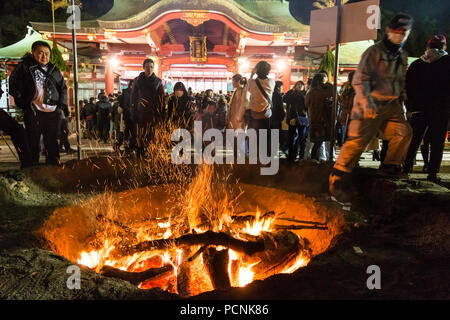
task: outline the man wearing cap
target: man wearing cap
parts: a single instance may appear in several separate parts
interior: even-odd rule
[[[59,144],[57,140],[60,121],[60,110],[64,111],[66,118],[69,114],[69,110],[67,104],[67,89],[64,78],[60,70],[56,66],[49,62],[51,49],[49,44],[44,41],[37,41],[32,44],[32,52],[24,56],[12,73],[10,79],[10,93],[14,98],[15,104],[23,110],[25,127],[28,137],[29,144],[32,156],[33,165],[39,164],[40,146],[40,138],[43,134],[46,158],[46,163],[56,165],[60,164]]]
[[[404,170],[407,173],[412,172],[414,160],[416,156],[418,148],[423,139],[425,134],[429,132],[431,139],[431,152],[428,170],[428,175],[427,179],[434,182],[439,182],[437,175],[440,169],[448,125],[450,117],[450,57],[446,51],[446,37],[442,35],[435,35],[428,42],[427,49],[425,53],[422,57],[411,64],[406,75],[406,85],[408,100],[406,105],[408,110],[412,115],[410,121],[413,131],[413,138],[405,161]]]
[[[385,159],[378,171],[379,175],[390,177],[403,177],[402,166],[411,141],[412,131],[406,119],[403,103],[406,97],[405,88],[405,77],[407,66],[407,54],[402,49],[410,33],[414,20],[407,14],[398,14],[391,21],[382,40],[369,48],[364,52],[352,82],[355,93],[354,103],[350,117],[351,121],[348,130],[348,138],[341,150],[329,178],[330,193],[340,200],[345,201],[349,200],[351,187],[349,175],[357,164],[362,153],[373,137],[380,131],[389,143],[389,148]]]

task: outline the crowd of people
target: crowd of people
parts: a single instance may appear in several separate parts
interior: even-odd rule
[[[326,148],[324,144],[327,139],[331,125],[331,99],[333,91],[326,72],[321,71],[305,85],[303,81],[298,81],[293,88],[283,94],[283,83],[268,77],[272,66],[263,60],[256,65],[248,79],[237,73],[232,78],[233,91],[225,93],[221,91],[215,92],[211,89],[195,93],[181,82],[175,83],[172,94],[165,93],[160,81],[153,73],[154,62],[148,59],[143,62],[144,71],[135,79],[130,81],[127,88],[116,94],[107,96],[102,91],[96,99],[80,101],[82,119],[85,138],[114,144],[115,150],[120,151],[123,144],[125,154],[135,152],[140,155],[145,155],[145,146],[150,143],[154,134],[153,130],[158,123],[170,121],[177,126],[192,130],[194,121],[201,121],[203,130],[214,128],[223,132],[227,129],[239,130],[254,129],[280,129],[279,149],[283,152],[292,164],[308,157],[319,160],[327,160]],[[244,152],[249,146],[242,145],[234,151]],[[113,124],[112,131],[109,123]]]
[[[256,131],[274,129],[280,132],[279,148],[292,165],[306,159],[326,160],[333,157],[327,154],[330,142],[340,147],[340,152],[330,177],[330,193],[342,197],[348,189],[348,176],[357,165],[364,150],[373,151],[373,160],[381,162],[379,175],[401,178],[412,171],[418,148],[423,144],[421,148],[429,180],[437,182],[450,116],[450,58],[446,51],[446,37],[437,34],[428,41],[426,53],[409,67],[404,45],[413,25],[412,17],[402,14],[393,18],[383,39],[365,52],[356,71],[349,74],[348,79],[339,92],[336,124],[332,123],[333,89],[327,71],[319,71],[305,83],[299,80],[292,88],[285,89],[286,84],[269,77],[271,66],[267,61],[257,62],[248,79],[237,73],[232,78],[233,91],[224,93],[211,90],[195,93],[181,82],[176,83],[171,94],[166,93],[162,81],[154,74],[154,60],[146,59],[143,63],[143,71],[121,92],[107,96],[104,92],[80,103],[85,138],[113,143],[115,151],[145,157],[150,156],[146,147],[153,141],[157,125],[171,122],[177,127],[192,129],[194,121],[201,121],[203,130],[214,128],[219,130],[232,129],[237,132],[252,129]],[[45,153],[47,164],[58,164],[60,149],[72,152],[67,139],[69,114],[67,104],[67,89],[61,73],[49,60],[50,48],[47,43],[39,41],[33,44],[32,50],[15,69],[10,78],[10,93],[24,113],[25,131],[4,113],[0,114],[2,130],[12,135],[23,168],[38,164],[41,148]],[[247,153],[248,145],[236,146],[234,151]],[[335,127],[335,141],[330,140]],[[383,148],[379,147],[379,140],[383,140]],[[39,146],[42,135],[44,147]]]

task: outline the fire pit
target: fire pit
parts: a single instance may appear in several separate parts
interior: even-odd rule
[[[57,209],[42,227],[42,232],[52,251],[74,262],[92,269],[104,276],[124,279],[143,289],[159,287],[163,290],[186,297],[217,289],[223,290],[233,287],[243,287],[255,280],[262,280],[275,274],[291,273],[308,264],[312,257],[326,250],[334,236],[340,233],[344,222],[342,217],[310,198],[278,189],[240,183],[227,184],[215,178],[212,167],[202,166],[192,181],[185,184],[165,184],[124,191],[119,193],[105,192],[77,205]]]

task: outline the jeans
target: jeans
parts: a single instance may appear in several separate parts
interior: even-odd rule
[[[299,159],[302,160],[305,158],[305,151],[307,131],[307,127],[298,125],[294,126],[289,125],[289,152],[288,157],[291,162],[295,161],[300,151]]]

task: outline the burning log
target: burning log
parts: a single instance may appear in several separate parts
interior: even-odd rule
[[[252,257],[244,256],[243,259],[248,265],[260,261],[256,265],[252,267],[252,272],[254,272],[254,279],[256,280],[263,279],[267,277],[281,272],[292,265],[299,256],[302,255],[308,260],[310,256],[310,252],[307,240],[298,236],[290,231],[285,230],[275,233],[263,232],[261,236],[264,240],[265,250],[257,253]]]
[[[314,226],[298,225],[275,225],[274,224],[273,229],[278,230],[292,230],[311,229],[315,229],[324,230],[328,230],[328,227],[319,226],[315,225]]]
[[[192,262],[193,261],[203,253],[207,247],[206,245],[204,246],[202,246],[194,255],[189,258],[188,259],[189,262]]]
[[[234,223],[240,223],[251,222],[255,220],[257,216],[253,215],[247,215],[243,216],[237,215],[235,215],[231,217]],[[264,220],[263,219],[269,218],[273,218],[275,216],[275,212],[273,211],[269,211],[265,213],[258,219]],[[282,214],[284,213],[279,213]]]
[[[182,261],[178,268],[177,277],[177,290],[178,294],[182,297],[187,297],[199,294],[200,293],[213,290],[213,286],[209,277],[204,276],[206,271],[201,259],[194,259],[190,261],[189,258],[193,251],[191,247],[184,250],[181,257]]]
[[[326,226],[326,223],[317,222],[313,221],[309,221],[299,220],[292,218],[277,218],[277,220],[283,220],[298,223],[308,224],[317,225]]]
[[[149,280],[156,281],[165,278],[173,273],[173,266],[169,264],[160,268],[154,268],[141,272],[129,272],[125,271],[109,266],[103,266],[100,272],[104,276],[118,278],[129,282],[136,285],[144,281]]]
[[[237,252],[243,253],[250,256],[256,253],[264,250],[264,242],[260,240],[258,241],[245,241],[237,239],[225,233],[219,233],[208,231],[207,232],[198,234],[189,234],[173,239],[160,239],[152,241],[145,241],[131,247],[124,247],[117,249],[124,255],[131,255],[137,252],[145,251],[162,250],[174,247],[185,246],[208,245],[221,245],[225,247],[230,248]]]
[[[228,249],[226,250],[217,251],[216,248],[208,247],[203,254],[203,261],[209,274],[214,289],[225,290],[231,287],[231,284],[228,272],[229,254]]]

